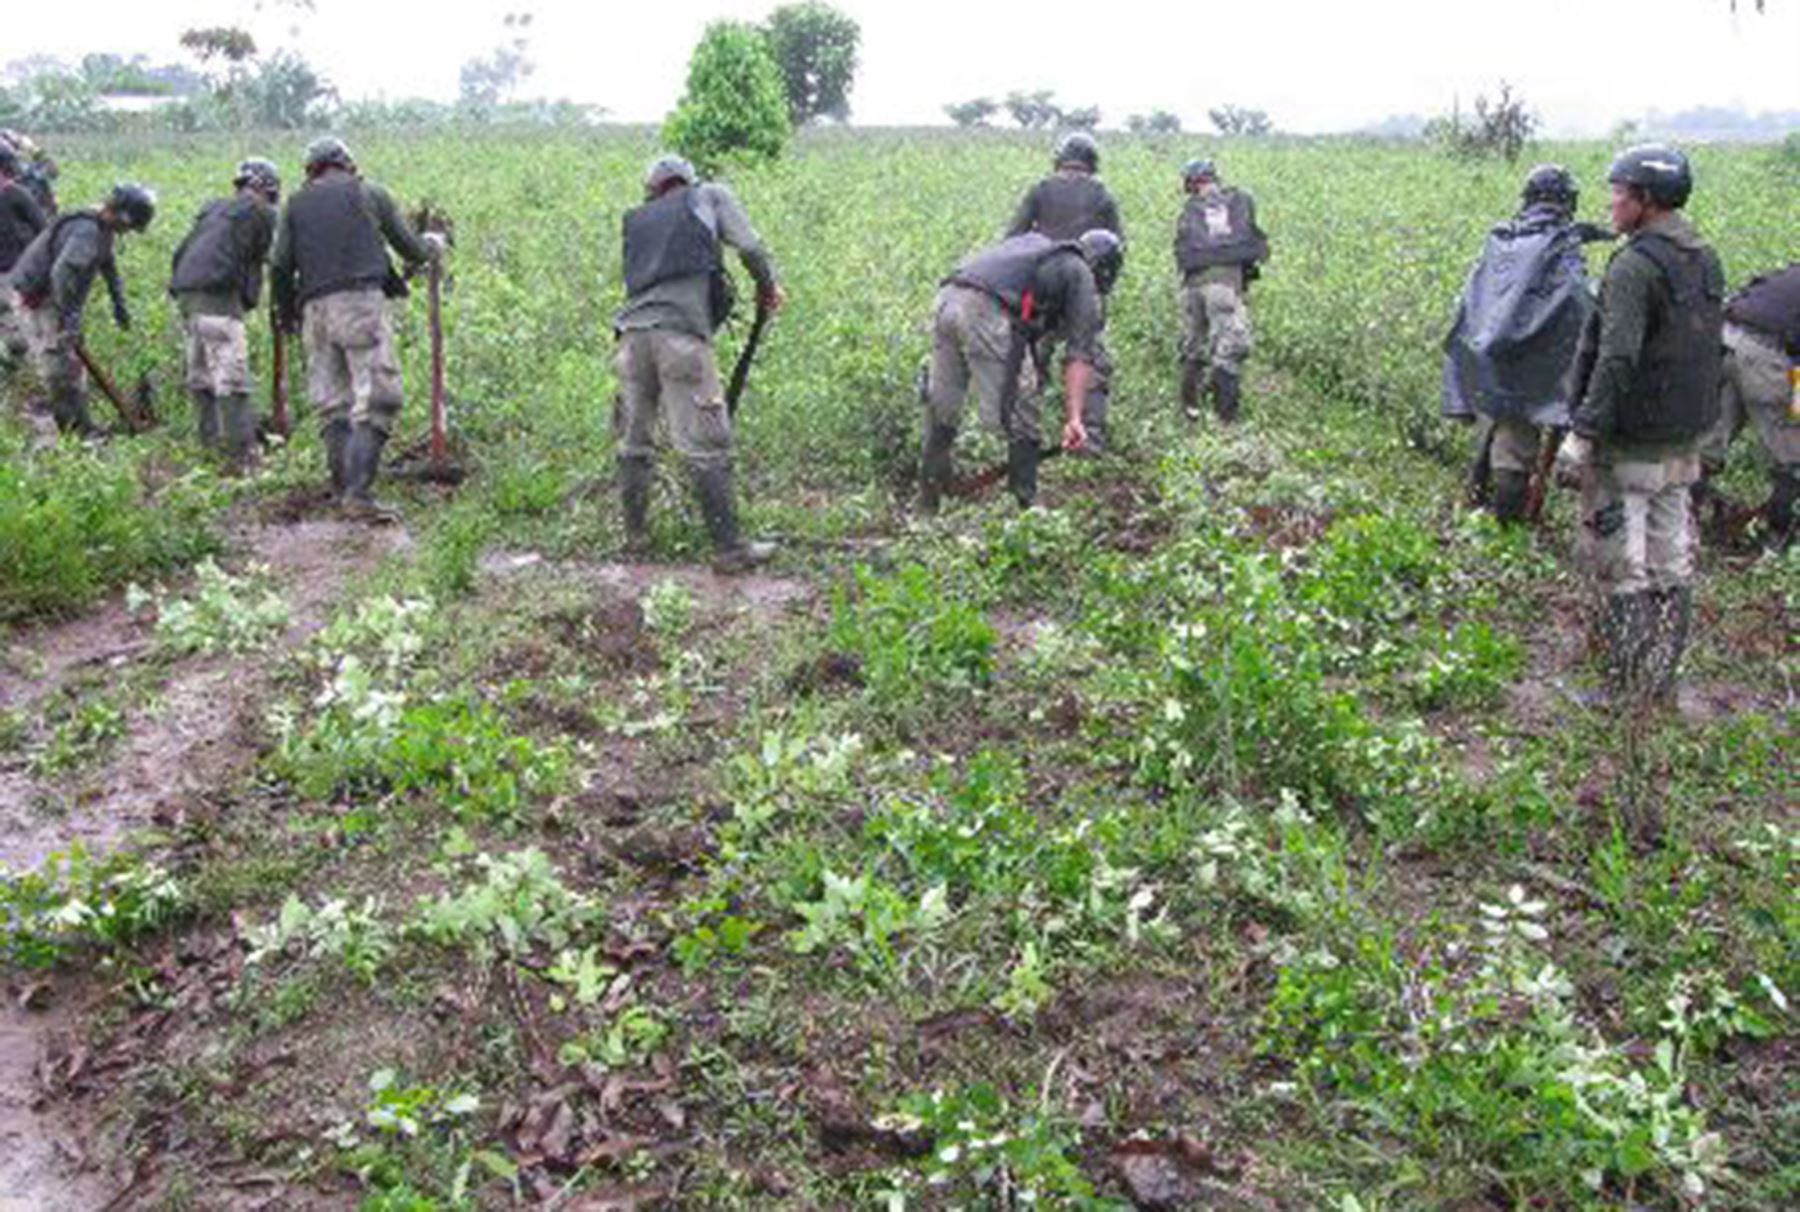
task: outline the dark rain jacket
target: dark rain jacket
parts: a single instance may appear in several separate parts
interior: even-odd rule
[[[995,298],[1028,340],[1051,336],[1064,341],[1068,360],[1092,363],[1104,321],[1098,292],[1091,269],[1076,243],[1054,240],[1036,232],[1007,239],[978,253],[963,262],[943,283],[981,291]]]
[[[393,294],[405,294],[404,284],[388,260],[386,247],[392,247],[410,267],[428,262],[431,251],[405,222],[391,196],[383,188],[344,171],[330,170],[311,180],[289,198],[279,219],[271,262],[271,289],[277,308],[290,318],[313,299],[345,291],[382,288]]]
[[[215,308],[237,316],[256,307],[260,299],[264,266],[273,240],[276,216],[274,208],[265,200],[247,191],[207,203],[200,211],[193,226],[172,256],[170,294],[188,300],[200,297],[212,301]]]
[[[1253,197],[1246,191],[1231,187],[1218,187],[1189,195],[1177,225],[1174,248],[1178,268],[1185,277],[1216,267],[1256,265],[1268,259],[1269,249],[1267,238],[1257,223]]]
[[[1449,419],[1490,418],[1566,429],[1570,420],[1569,374],[1585,324],[1595,305],[1587,280],[1580,236],[1563,209],[1538,204],[1490,230],[1481,258],[1470,274],[1444,347],[1442,414]]]
[[[12,270],[9,280],[27,307],[55,306],[65,330],[78,331],[82,314],[96,274],[105,280],[116,312],[126,311],[124,291],[114,257],[114,233],[101,221],[97,210],[89,209],[65,213],[33,240]]]
[[[1790,357],[1800,359],[1800,264],[1793,264],[1783,270],[1757,277],[1727,301],[1725,312],[1727,321],[1753,329],[1780,342]]]

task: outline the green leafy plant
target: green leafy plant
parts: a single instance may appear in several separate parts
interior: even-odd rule
[[[663,141],[709,173],[732,159],[771,160],[780,155],[789,133],[788,105],[781,73],[761,32],[751,25],[718,20],[708,25],[691,59],[684,95],[663,128]]]
[[[157,635],[172,651],[187,654],[243,654],[262,648],[284,631],[290,618],[286,602],[273,586],[268,567],[254,564],[239,576],[224,571],[210,558],[195,566],[196,585],[191,596],[179,597],[160,587],[148,592],[133,584],[127,591],[127,607],[134,611],[155,609]]]
[[[539,947],[558,953],[576,944],[602,917],[601,906],[589,897],[566,887],[549,858],[540,850],[529,849],[498,857],[482,853],[473,860],[482,877],[456,894],[444,893],[415,907],[409,927],[427,940],[441,944],[466,946],[484,959],[498,954],[518,958]]]
[[[78,842],[49,856],[37,871],[14,874],[0,870],[0,921],[7,960],[27,967],[46,968],[87,947],[106,955],[164,927],[184,910],[187,902],[181,885],[160,865],[122,852],[102,857],[93,856]]]
[[[909,564],[888,575],[879,575],[864,567],[856,569],[854,593],[840,589],[834,593],[830,641],[835,648],[859,656],[870,695],[886,703],[916,702],[924,689],[966,690],[985,685],[992,675],[997,634],[978,607],[947,592],[942,581],[921,565]]]

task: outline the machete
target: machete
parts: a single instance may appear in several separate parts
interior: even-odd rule
[[[751,365],[773,311],[764,296],[759,293],[753,320],[744,345],[734,366],[725,395],[728,416],[735,417],[739,402],[746,386]]]

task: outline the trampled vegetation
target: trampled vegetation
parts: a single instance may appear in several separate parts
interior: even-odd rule
[[[790,290],[739,416],[750,525],[788,541],[774,575],[725,583],[695,568],[703,532],[673,471],[657,498],[654,563],[620,566],[607,425],[618,228],[652,144],[636,132],[351,138],[369,176],[456,219],[447,321],[460,488],[400,487],[411,541],[372,548],[312,509],[321,455],[304,427],[256,480],[222,483],[183,444],[175,314],[155,300],[180,222],[251,151],[292,163],[297,146],[69,141],[61,159],[72,204],[127,173],[158,185],[170,216],[123,254],[139,330],[92,340],[117,379],[160,383],[169,424],[93,451],[7,449],[0,530],[0,607],[11,621],[0,773],[21,838],[61,838],[211,686],[233,704],[198,774],[137,815],[145,833],[84,849],[14,846],[0,907],[11,974],[92,1011],[46,1069],[62,1108],[93,1128],[91,1156],[144,1207],[220,1207],[249,1190],[283,1208],[454,1209],[562,1199],[561,1207],[1510,1209],[1779,1208],[1799,1200],[1800,792],[1794,773],[1796,559],[1711,548],[1681,712],[1622,723],[1565,693],[1593,680],[1563,498],[1539,534],[1504,534],[1459,504],[1464,437],[1436,420],[1440,337],[1484,227],[1513,208],[1518,171],[1379,145],[1207,142],[1228,177],[1253,189],[1275,256],[1251,297],[1258,331],[1242,426],[1226,432],[1178,421],[1172,233],[1186,141],[1105,144],[1132,246],[1108,324],[1119,367],[1117,456],[1049,464],[1039,511],[978,499],[925,526],[908,518],[918,427],[915,384],[934,285],[962,253],[992,238],[1044,163],[1042,139],[807,130],[781,162],[734,179]],[[1792,258],[1800,198],[1765,153],[1700,149],[1694,214],[1737,280]],[[411,390],[400,446],[424,429],[424,309],[415,301],[400,328]],[[1609,148],[1554,148],[1596,198]],[[1746,458],[1725,485],[1747,501],[1762,483]],[[70,631],[116,612],[110,640]]]

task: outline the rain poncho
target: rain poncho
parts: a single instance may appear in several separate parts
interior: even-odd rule
[[[1567,377],[1584,324],[1595,305],[1587,284],[1581,234],[1561,209],[1551,206],[1534,206],[1490,231],[1480,260],[1471,273],[1445,346],[1442,411],[1445,418],[1468,419],[1477,415],[1557,427],[1570,423]]]

